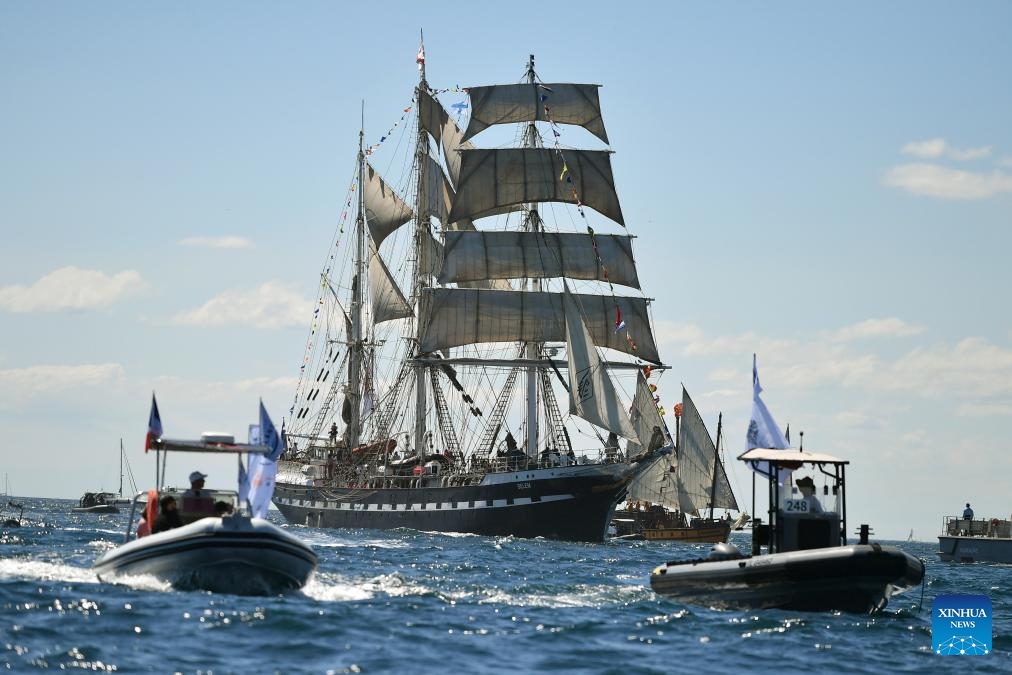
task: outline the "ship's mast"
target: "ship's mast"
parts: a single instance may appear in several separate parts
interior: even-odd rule
[[[719,413],[718,420],[717,435],[717,439],[715,447],[714,456],[713,474],[711,483],[710,500],[710,519],[713,519],[715,508],[714,509],[716,487],[718,476],[718,468],[720,464],[719,452],[722,430],[722,413]]]
[[[428,136],[422,125],[422,115],[416,115],[417,123],[416,162],[418,167],[416,188],[415,229],[415,270],[413,294],[417,317],[421,318],[421,311],[417,305],[422,295],[422,290],[426,282],[425,271],[420,263],[423,258],[423,250],[427,243],[426,238],[430,237],[430,218],[428,200],[423,198],[428,160]],[[425,382],[427,370],[423,364],[418,363],[415,368],[415,411],[414,444],[416,452],[423,457],[426,429],[426,419],[427,399]],[[420,78],[415,97],[416,106],[420,106],[422,93],[427,91],[424,52],[424,35],[420,32],[421,43],[418,61]],[[420,344],[421,321],[416,321],[415,345]]]
[[[364,250],[366,237],[365,230],[365,220],[364,187],[367,179],[364,145],[364,102],[362,108],[362,122],[360,128],[358,158],[359,169],[358,210],[356,222],[354,272],[352,283],[351,324],[352,331],[349,337],[349,369],[348,390],[345,395],[350,404],[350,415],[347,424],[347,447],[350,451],[359,444],[361,432],[361,373],[363,358],[363,342],[362,335]]]
[[[539,378],[537,368],[528,368],[526,375],[526,427],[527,431],[526,450],[529,457],[538,457],[537,443],[538,439],[538,388]],[[536,202],[527,206],[525,213],[524,229],[532,232],[537,231],[540,225],[540,220]],[[537,146],[538,138],[536,123],[532,120],[527,126],[523,139],[523,147],[532,148]],[[531,342],[526,345],[526,359],[533,360],[540,358],[540,344]],[[536,76],[534,68],[534,55],[530,54],[527,69],[527,80],[533,86],[536,82]],[[542,290],[542,285],[539,279],[528,280],[530,289],[537,292]]]

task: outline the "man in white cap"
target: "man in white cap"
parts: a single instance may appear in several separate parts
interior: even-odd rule
[[[207,475],[199,471],[193,471],[189,476],[191,487],[184,493],[184,497],[201,497],[205,496],[203,489]]]

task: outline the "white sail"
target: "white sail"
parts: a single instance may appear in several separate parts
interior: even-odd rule
[[[635,478],[629,485],[627,501],[642,501],[660,505],[672,510],[681,508],[678,498],[675,458],[672,453],[655,462],[644,472]],[[630,418],[637,435],[637,441],[627,444],[627,455],[634,456],[645,450],[652,450],[657,442],[665,443],[669,441],[664,423],[658,411],[654,397],[644,376],[641,371],[637,378],[637,387]]]
[[[457,288],[427,288],[422,290],[422,333],[420,337],[420,352],[425,353],[470,344],[497,342],[562,342],[567,338],[562,293],[463,289]],[[660,363],[647,312],[647,301],[642,298],[578,294],[575,298],[584,311],[586,323],[594,344],[623,352],[653,363]],[[615,324],[616,306],[625,326],[618,331]]]
[[[457,192],[449,216],[451,221],[463,218],[475,219],[505,212],[517,205],[538,202],[555,202],[587,205],[617,223],[625,225],[616,191],[608,151],[568,150],[564,156],[555,150],[540,148],[512,148],[508,149],[473,149],[460,151],[462,161],[459,180],[455,181]]]
[[[373,241],[379,246],[385,238],[410,220],[413,215],[412,209],[402,200],[393,191],[370,165],[366,164],[366,175],[363,184],[366,218]]]
[[[601,113],[598,91],[600,85],[586,84],[542,84],[522,83],[517,84],[468,87],[468,92],[471,104],[471,117],[463,139],[467,140],[491,125],[535,121],[550,121],[560,124],[581,125],[607,144],[608,140]]]
[[[680,430],[680,441],[678,445],[678,476],[680,487],[695,512],[710,508],[739,509],[732,492],[722,464],[719,460],[716,447],[699,413],[687,392],[683,387],[683,406]]]
[[[371,295],[371,303],[374,325],[392,320],[411,317],[414,313],[411,306],[394,280],[384,262],[374,246],[370,246],[369,271],[369,280]]]
[[[610,377],[592,341],[575,300],[567,288],[563,292],[568,360],[570,412],[598,426],[632,440],[637,438],[636,431],[619,401]]]
[[[441,283],[474,281],[492,279],[564,277],[576,279],[607,281],[639,289],[639,281],[632,255],[631,238],[625,235],[595,235],[575,233],[556,233],[513,231],[492,232],[450,232],[446,233],[444,266],[438,279]]]

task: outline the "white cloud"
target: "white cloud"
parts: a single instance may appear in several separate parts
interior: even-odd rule
[[[65,365],[40,365],[16,369],[0,370],[0,395],[5,399],[14,398],[22,400],[39,395],[47,395],[79,388],[107,387],[112,384],[124,382],[126,370],[118,363],[101,363],[101,364]]]
[[[298,384],[298,377],[276,377],[272,378],[264,377],[258,377],[238,381],[235,385],[235,389],[240,392],[253,392],[258,394],[268,391],[274,391],[285,395],[289,395],[294,392]]]
[[[173,322],[178,324],[204,326],[249,325],[259,328],[279,328],[289,326],[305,326],[312,316],[313,302],[302,297],[292,290],[277,282],[268,282],[255,289],[244,291],[227,291],[216,296],[197,309],[176,315]]]
[[[940,158],[945,152],[947,145],[945,140],[941,138],[936,138],[923,141],[911,142],[904,145],[901,150],[902,153],[912,155],[923,158]]]
[[[1003,167],[1012,167],[1012,157],[1004,157],[998,161],[998,166]]]
[[[89,309],[106,306],[144,291],[147,285],[138,272],[131,270],[121,272],[111,276],[99,270],[90,270],[69,266],[51,272],[30,286],[12,285],[0,287],[0,309],[18,313]]]
[[[743,335],[720,337],[708,336],[696,326],[658,331],[658,337],[678,335],[683,341],[667,340],[669,346],[694,359],[715,359],[706,379],[725,388],[730,383],[750,383],[750,354],[759,353],[760,373],[763,383],[776,382],[778,391],[806,391],[828,386],[864,388],[869,391],[910,393],[919,398],[956,398],[966,407],[965,414],[992,412],[1012,403],[1012,349],[995,345],[982,338],[967,338],[954,345],[943,343],[928,347],[918,347],[896,357],[888,358],[873,350],[870,343],[861,342],[860,338],[920,335],[925,329],[894,318],[868,320],[817,335],[806,341],[774,339],[749,332]],[[744,363],[740,368],[727,366],[728,355]],[[662,354],[671,354],[669,350],[662,349]]]
[[[842,328],[832,334],[831,339],[843,342],[869,338],[886,337],[904,337],[919,334],[924,331],[924,327],[909,324],[898,318],[887,318],[885,319],[869,319],[853,325]]]
[[[983,417],[1012,418],[1012,402],[1007,403],[979,403],[973,404],[967,403],[959,405],[956,409],[956,415],[963,417]]]
[[[991,197],[1004,192],[1012,192],[1012,175],[1000,170],[995,170],[987,173],[964,171],[927,163],[911,163],[892,167],[886,173],[883,179],[883,184],[892,187],[896,187],[918,195],[936,197],[946,199],[979,199]]]
[[[841,411],[833,415],[833,421],[839,426],[853,429],[870,430],[880,430],[885,428],[885,424],[881,418],[877,416],[873,416],[857,411]]]
[[[984,146],[977,148],[956,148],[951,146],[941,137],[927,140],[907,143],[901,149],[902,153],[926,159],[936,159],[944,157],[959,161],[964,161],[980,159],[990,156],[992,150],[992,146]]]
[[[967,338],[952,346],[941,344],[925,348],[917,348],[877,371],[873,381],[876,388],[883,390],[907,391],[929,398],[952,398],[967,404],[984,399],[991,399],[997,396],[1012,397],[1012,350],[999,347],[981,338]]]
[[[990,156],[992,151],[992,146],[983,146],[978,148],[950,149],[948,156],[952,159],[960,161],[966,161],[980,159]]]
[[[250,240],[244,237],[236,236],[223,236],[217,237],[197,236],[182,239],[179,243],[184,246],[226,249],[233,249],[252,248],[253,244]]]

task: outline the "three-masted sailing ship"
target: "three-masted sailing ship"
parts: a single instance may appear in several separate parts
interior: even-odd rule
[[[688,393],[683,386],[682,404],[675,409],[678,441],[674,453],[637,477],[630,486],[625,507],[617,510],[613,522],[617,537],[704,543],[727,542],[731,530],[749,517],[741,513],[733,522],[727,512],[723,518],[715,518],[715,509],[739,511],[719,450],[722,420],[718,419],[717,444],[712,440],[703,420]]]
[[[563,134],[589,134],[608,144],[596,84],[544,83],[536,74],[532,55],[520,83],[436,91],[426,82],[424,51],[419,52],[420,81],[402,119],[409,144],[392,141],[399,122],[376,145],[366,146],[361,131],[356,170],[346,205],[355,222],[346,234],[343,219],[326,262],[299,385],[286,425],[288,449],[279,462],[273,502],[289,522],[332,528],[398,528],[595,542],[604,540],[613,513],[632,480],[670,451],[646,380],[651,369],[663,369],[656,345],[613,179],[609,150],[581,150],[562,145]],[[469,120],[464,130],[437,97],[450,91],[466,91]],[[403,153],[385,166],[411,168],[400,182],[383,180],[376,152],[392,146]],[[513,132],[510,147],[478,148],[470,138],[495,134]]]

